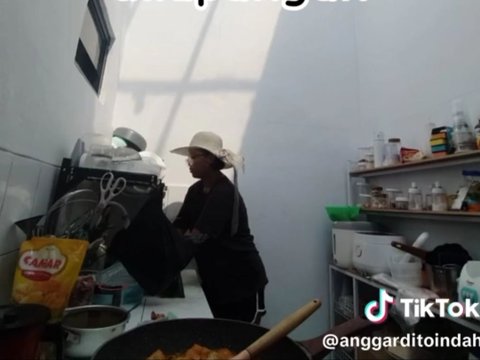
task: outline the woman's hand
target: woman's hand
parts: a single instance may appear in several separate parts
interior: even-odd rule
[[[194,228],[195,229],[187,230],[184,234],[184,236],[190,239],[193,243],[197,245],[201,244],[207,240],[209,235],[201,233],[198,229]]]

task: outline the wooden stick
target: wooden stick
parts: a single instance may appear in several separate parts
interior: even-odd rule
[[[321,306],[320,300],[314,299],[285,318],[271,329],[235,356],[230,359],[233,360],[249,360],[253,358],[270,346],[288,334],[304,321]]]

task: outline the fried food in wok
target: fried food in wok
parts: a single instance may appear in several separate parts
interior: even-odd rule
[[[227,360],[233,357],[236,354],[226,348],[222,348],[213,350],[195,343],[193,346],[188,349],[185,353],[170,355],[165,355],[159,348],[145,360]]]

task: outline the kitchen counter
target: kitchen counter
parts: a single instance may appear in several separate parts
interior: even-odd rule
[[[169,318],[211,318],[213,317],[202,289],[195,269],[184,269],[181,273],[185,296],[184,298],[163,298],[151,296],[145,296],[141,304],[131,311],[130,315],[130,319],[125,330],[129,330],[145,322],[151,322],[151,312],[164,314]]]

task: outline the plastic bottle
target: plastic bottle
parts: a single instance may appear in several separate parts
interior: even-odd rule
[[[448,208],[448,202],[447,195],[444,189],[443,189],[438,181],[436,181],[434,186],[432,189],[432,211],[446,211]]]
[[[466,120],[466,118],[461,100],[455,100],[452,104],[453,126],[453,132],[452,136],[455,147],[455,152],[457,153],[476,149],[475,148],[475,139],[471,130]]]
[[[421,191],[417,186],[415,182],[411,182],[411,186],[408,190],[408,209],[411,210],[422,210],[423,208],[422,199],[422,195]]]
[[[374,161],[374,167],[380,167],[383,165],[384,157],[384,152],[385,140],[384,133],[382,132],[378,132],[375,136],[373,143]]]

